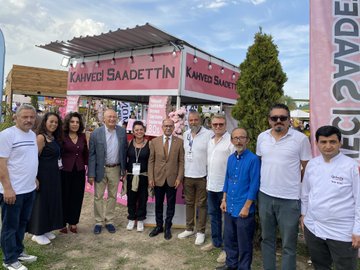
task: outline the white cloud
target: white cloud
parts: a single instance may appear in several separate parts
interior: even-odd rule
[[[253,2],[254,5],[258,5],[263,3],[267,1],[265,0],[250,0],[252,4]]]

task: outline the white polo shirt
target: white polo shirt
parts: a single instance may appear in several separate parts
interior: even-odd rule
[[[302,133],[290,128],[287,133],[287,134],[277,141],[275,139],[271,134],[271,129],[262,132],[258,137],[256,150],[256,154],[261,157],[261,168],[260,191],[270,196],[286,199],[292,199],[296,200],[300,198],[301,178],[301,165],[300,161],[307,161],[312,158],[311,147],[308,138]]]
[[[7,167],[11,184],[13,189],[16,194],[24,194],[35,190],[36,186],[35,182],[38,168],[38,150],[36,136],[33,131],[25,132],[15,126],[13,126],[0,132],[0,157],[7,159]],[[0,183],[0,193],[3,193],[3,187]]]
[[[215,136],[210,140],[208,144],[207,157],[208,157],[207,162],[207,167],[208,171],[207,178],[207,190],[214,192],[222,192],[223,190],[228,158],[231,154],[235,152],[235,148],[231,142],[231,135],[226,131],[217,143],[215,143]]]
[[[184,141],[185,163],[184,167],[185,171],[184,173],[185,177],[195,178],[199,178],[207,176],[207,149],[208,143],[212,136],[213,132],[203,127],[202,126],[200,130],[195,137],[192,137],[191,130],[189,129],[183,134]]]
[[[315,235],[323,239],[329,239],[348,242],[352,242],[352,234],[360,235],[360,182],[358,164],[354,159],[348,157],[340,153],[329,162],[325,162],[321,155],[311,160],[307,165],[302,185],[301,202],[301,212],[305,217],[304,222],[307,228]]]

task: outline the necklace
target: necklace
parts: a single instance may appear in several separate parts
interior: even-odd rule
[[[135,146],[140,146],[142,148],[145,144],[146,142],[144,138],[141,142],[138,143],[136,140],[137,139],[134,139],[134,146],[137,147]]]

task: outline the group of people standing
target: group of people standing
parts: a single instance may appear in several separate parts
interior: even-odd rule
[[[32,240],[41,245],[49,244],[56,236],[52,231],[59,229],[61,233],[67,233],[69,229],[73,233],[77,233],[77,225],[80,215],[84,193],[85,179],[85,167],[88,161],[88,149],[81,115],[77,113],[71,113],[66,116],[63,124],[59,115],[50,111],[44,115],[35,133],[32,131],[36,117],[36,110],[30,105],[24,104],[19,107],[14,117],[15,125],[5,130],[0,133],[0,200],[2,211],[1,245],[4,257],[3,266],[7,269],[27,270],[23,263],[36,261],[36,256],[26,254],[22,243],[25,232],[32,233]]]
[[[127,230],[144,231],[148,195],[155,195],[155,226],[148,236],[153,237],[163,233],[166,240],[172,239],[172,221],[175,214],[176,196],[179,186],[183,185],[186,208],[186,230],[176,235],[179,240],[195,235],[195,245],[202,245],[201,250],[221,249],[218,262],[226,263],[217,270],[251,269],[255,223],[255,204],[257,200],[261,229],[261,250],[264,270],[276,270],[276,245],[279,231],[281,239],[281,269],[286,270],[296,269],[296,247],[300,221],[315,269],[330,269],[333,263],[337,269],[355,270],[357,266],[357,250],[360,245],[360,199],[359,170],[355,161],[341,153],[341,132],[334,126],[321,126],[316,133],[316,143],[321,155],[312,159],[310,143],[306,136],[290,127],[290,111],[285,104],[276,104],[270,109],[268,119],[270,128],[257,137],[256,155],[246,148],[250,140],[246,128],[235,128],[230,134],[226,130],[226,117],[216,113],[211,120],[211,131],[202,127],[200,113],[191,110],[188,116],[189,130],[184,133],[183,139],[173,136],[174,122],[170,119],[164,119],[162,123],[163,135],[148,141],[145,137],[145,126],[140,120],[133,123],[133,139],[128,142],[124,128],[117,125],[117,113],[111,109],[104,111],[104,125],[91,133],[88,151],[81,115],[74,113],[67,115],[63,126],[59,115],[52,113],[45,114],[36,136],[31,130],[35,120],[35,109],[28,105],[21,106],[15,116],[16,125],[0,133],[0,198],[2,210],[2,221],[1,244],[4,256],[4,266],[8,269],[28,269],[20,263],[37,260],[35,256],[25,254],[22,242],[26,230],[34,235],[32,239],[40,244],[48,244],[55,236],[51,231],[59,229],[63,233],[71,232],[76,233],[83,199],[85,175],[85,167],[88,161],[88,182],[94,186],[94,213],[95,219],[94,234],[101,234],[103,226],[111,233],[117,232],[114,222],[116,201],[119,181],[123,180],[123,188],[128,200],[128,219]],[[211,243],[204,245],[207,214],[211,221]],[[163,217],[165,196],[167,214]],[[108,197],[104,200],[105,190]]]

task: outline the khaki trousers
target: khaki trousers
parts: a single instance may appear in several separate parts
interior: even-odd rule
[[[99,182],[95,182],[94,201],[94,211],[95,221],[96,225],[102,225],[103,223],[108,224],[112,224],[115,214],[115,210],[117,194],[120,177],[120,165],[115,167],[105,167],[105,171],[104,178]],[[107,200],[104,199],[104,194],[107,187],[108,193]]]
[[[184,190],[186,206],[186,230],[192,231],[194,230],[196,215],[196,207],[198,210],[198,219],[196,231],[200,233],[205,233],[206,220],[207,216],[207,200],[206,181],[206,177],[198,178],[193,178],[185,177],[184,182]]]

